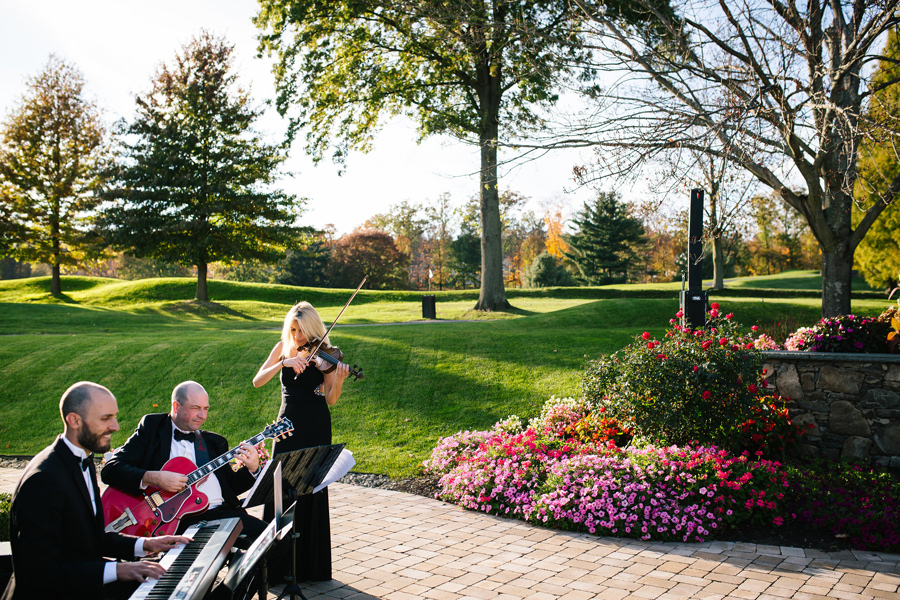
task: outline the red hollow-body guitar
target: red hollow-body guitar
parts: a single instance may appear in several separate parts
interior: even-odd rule
[[[177,457],[168,460],[161,470],[187,475],[187,486],[179,492],[169,492],[149,486],[139,497],[109,486],[101,496],[107,532],[117,532],[138,536],[174,535],[181,517],[206,510],[209,501],[206,495],[196,489],[198,483],[221,467],[229,463],[240,450],[239,445],[198,468],[189,458]],[[286,418],[281,418],[275,423],[268,425],[263,432],[246,441],[249,445],[255,445],[267,438],[285,437],[293,431],[292,423]]]

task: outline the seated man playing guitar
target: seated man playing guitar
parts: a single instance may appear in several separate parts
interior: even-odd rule
[[[228,442],[223,436],[199,429],[208,417],[209,396],[200,383],[184,381],[173,390],[170,414],[146,414],[133,434],[114,454],[101,471],[101,479],[110,486],[103,498],[109,520],[116,518],[123,507],[133,506],[135,515],[153,499],[183,491],[183,507],[180,502],[173,520],[167,517],[164,523],[154,518],[137,518],[141,522],[123,530],[138,535],[152,535],[175,528],[180,532],[198,521],[235,517],[242,519],[243,533],[253,540],[265,529],[265,523],[248,514],[240,505],[237,495],[249,489],[260,470],[258,453],[252,445],[243,443],[233,451],[235,460],[246,466],[236,472],[230,467],[220,468],[186,488],[189,482],[187,475],[196,468],[229,452]],[[110,505],[114,503],[118,506],[110,512]]]

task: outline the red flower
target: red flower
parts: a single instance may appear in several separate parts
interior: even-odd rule
[[[683,317],[683,311],[679,310],[676,314],[676,317],[679,318]]]
[[[727,314],[726,314],[725,318],[729,320],[733,318],[734,317],[733,313],[729,313]]]
[[[763,380],[761,383],[762,387],[765,388],[769,385],[767,380]]]
[[[754,384],[749,384],[748,387],[748,391],[752,393],[756,393],[758,390],[757,386]]]
[[[696,372],[699,370],[699,367],[695,365],[694,367],[693,365],[693,371]]]
[[[667,358],[666,354],[662,353],[663,354],[658,354],[657,357],[659,359],[665,359]]]
[[[754,325],[752,326],[751,327],[751,331],[753,331],[755,332],[759,330],[758,326]]]
[[[728,342],[727,338],[723,337],[719,339],[719,344],[723,346],[727,344]]]
[[[707,390],[702,393],[702,397],[705,401],[706,400],[710,399],[712,395],[710,391]]]
[[[652,349],[656,346],[655,345],[654,342],[651,341],[647,343],[647,348]]]
[[[644,340],[648,340],[650,339],[650,335],[648,331],[647,333],[646,331],[642,333],[642,337]]]
[[[714,309],[709,312],[709,313],[712,318],[717,318],[718,316],[718,310]]]
[[[715,302],[711,304],[711,308],[714,310],[718,310],[719,306],[719,304]]]
[[[708,340],[703,342],[702,342],[701,346],[703,350],[705,350],[709,348],[712,343],[713,342]]]

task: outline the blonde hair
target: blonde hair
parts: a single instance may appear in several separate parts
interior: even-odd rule
[[[281,336],[282,346],[282,355],[286,357],[293,356],[296,351],[294,347],[294,340],[290,330],[295,324],[308,340],[320,340],[325,336],[325,344],[330,345],[330,342],[326,335],[326,328],[320,316],[314,307],[308,302],[304,301],[294,305],[288,312],[285,318]]]

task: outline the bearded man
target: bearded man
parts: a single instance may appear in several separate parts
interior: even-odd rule
[[[79,382],[67,389],[60,400],[60,414],[64,424],[64,433],[30,461],[14,492],[10,516],[10,532],[14,573],[1,600],[24,600],[59,599],[96,600],[111,597],[126,597],[141,582],[164,575],[165,569],[157,563],[144,561],[130,562],[107,561],[104,557],[132,559],[169,550],[176,545],[190,542],[189,538],[178,536],[143,538],[104,531],[103,513],[92,453],[101,454],[109,450],[111,434],[119,430],[117,401],[107,388],[95,383]]]

